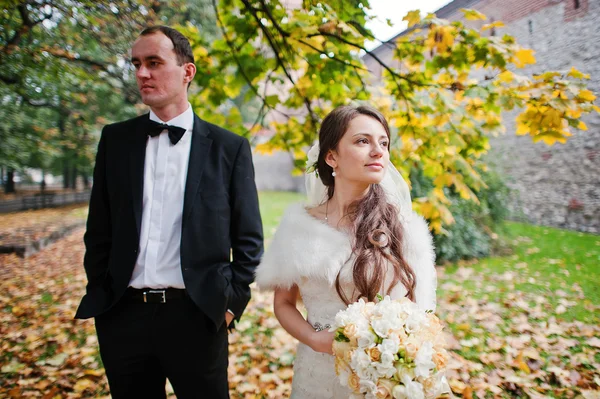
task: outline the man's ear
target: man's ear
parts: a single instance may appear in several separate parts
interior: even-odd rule
[[[191,63],[186,63],[184,66],[185,73],[184,78],[184,83],[188,83],[192,81],[196,73],[196,68],[195,64]]]

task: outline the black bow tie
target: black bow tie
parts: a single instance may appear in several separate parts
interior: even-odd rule
[[[148,120],[147,132],[149,136],[154,137],[160,134],[165,130],[168,130],[169,139],[173,145],[177,144],[180,139],[182,138],[186,131],[186,129],[180,127],[157,122],[152,120]]]

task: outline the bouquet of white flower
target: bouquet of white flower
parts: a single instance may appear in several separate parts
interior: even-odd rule
[[[451,391],[444,374],[448,358],[440,321],[431,311],[423,311],[414,303],[408,299],[392,300],[387,296],[377,303],[367,302],[361,299],[336,315],[335,323],[330,331],[335,331],[333,350],[335,357],[335,368],[342,385],[347,386],[354,392],[353,398],[433,399]]]

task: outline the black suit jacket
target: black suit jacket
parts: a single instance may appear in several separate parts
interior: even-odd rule
[[[263,250],[263,235],[250,146],[246,139],[194,116],[193,135],[184,198],[181,246],[181,266],[186,289],[197,306],[219,327],[224,323],[226,310],[231,309],[238,321],[250,298],[249,284],[253,281],[255,268],[258,264]],[[84,238],[86,249],[84,265],[88,280],[86,292],[76,313],[76,318],[89,318],[102,314],[119,301],[129,284],[138,254],[142,213],[143,177],[147,135],[144,126],[150,115],[146,114],[130,120],[106,126],[103,130],[98,148],[86,232]]]

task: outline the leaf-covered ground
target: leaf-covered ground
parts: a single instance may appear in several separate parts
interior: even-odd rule
[[[24,245],[40,239],[49,237],[69,227],[84,224],[87,213],[87,207],[80,204],[57,208],[51,208],[4,214],[0,217],[0,246]]]
[[[439,268],[438,312],[448,327],[448,340],[452,350],[449,375],[455,394],[464,398],[519,397],[600,398],[600,279],[598,271],[600,260],[600,237],[510,223],[506,235],[517,247],[513,255]],[[82,241],[83,228],[30,257],[22,259],[14,255],[0,255],[0,397],[88,398],[108,396],[107,386],[98,354],[93,321],[73,321],[73,315],[84,289],[85,277],[82,267],[83,248]],[[285,398],[290,394],[295,343],[279,326],[273,314],[270,294],[254,292],[254,296],[242,321],[230,338],[230,382],[232,398]]]

